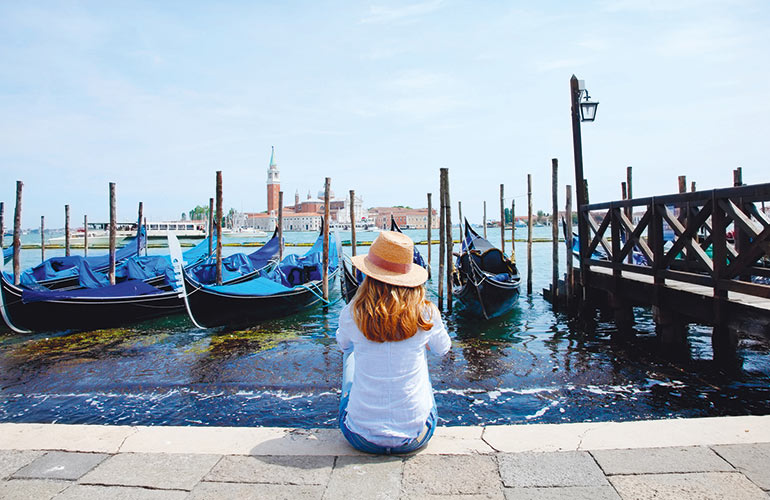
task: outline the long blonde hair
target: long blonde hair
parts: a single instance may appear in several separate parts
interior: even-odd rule
[[[367,339],[376,342],[398,341],[410,338],[417,333],[418,328],[425,330],[432,328],[433,324],[426,320],[422,314],[426,307],[430,307],[431,302],[425,299],[425,290],[423,286],[411,287],[395,286],[367,277],[360,286],[351,303],[352,315],[357,325]]]

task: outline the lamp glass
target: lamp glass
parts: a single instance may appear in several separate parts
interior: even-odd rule
[[[585,101],[580,103],[581,117],[581,121],[594,121],[598,105],[598,102],[593,102]]]

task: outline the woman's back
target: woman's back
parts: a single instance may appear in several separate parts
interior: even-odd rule
[[[422,428],[433,404],[432,390],[428,373],[426,357],[426,345],[436,354],[441,356],[449,350],[450,341],[435,307],[426,308],[424,315],[434,326],[427,331],[420,329],[412,336],[401,341],[379,342],[368,340],[358,327],[348,305],[341,313],[337,340],[343,349],[354,348],[355,356],[354,380],[347,409],[350,429],[381,444],[393,444],[418,434]]]

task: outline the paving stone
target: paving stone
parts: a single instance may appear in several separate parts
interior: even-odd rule
[[[666,448],[629,449],[623,450],[597,450],[591,453],[606,475],[629,474],[679,473],[700,472],[730,472],[734,471],[732,466],[707,447],[672,447]]]
[[[585,487],[570,487],[518,488],[505,488],[505,500],[562,500],[566,499],[573,500],[620,500],[620,497],[612,486]]]
[[[214,466],[220,459],[220,455],[210,455],[123,453],[111,457],[81,478],[80,483],[85,484],[113,485],[118,486],[135,486],[165,489],[191,490]]]
[[[54,499],[57,500],[102,500],[106,499],[113,500],[181,500],[186,499],[189,493],[187,491],[175,490],[159,490],[133,487],[88,485],[74,484]]]
[[[205,476],[204,480],[216,482],[268,483],[274,484],[326,485],[332,472],[334,461],[334,456],[226,456]]]
[[[0,450],[0,480],[7,478],[17,471],[45,453],[42,451],[29,451],[7,450]]]
[[[505,498],[501,486],[500,488],[488,491],[481,494],[473,494],[447,495],[443,494],[439,495],[427,494],[411,494],[402,496],[400,500],[480,500],[505,500]]]
[[[766,490],[770,490],[770,443],[759,443],[757,444],[739,444],[714,446],[711,448],[757,485]]]
[[[15,478],[29,478],[50,479],[77,480],[107,458],[107,454],[51,451],[36,459],[31,463],[18,471],[12,476]]]
[[[689,498],[704,500],[767,500],[768,496],[758,487],[741,474],[737,472],[729,473],[709,472],[707,473],[668,474],[656,474],[625,476],[621,475],[611,476],[609,480],[623,499],[645,500],[650,499],[661,500]]]
[[[323,499],[333,500],[343,498],[354,498],[358,500],[377,499],[385,500],[398,498],[401,487],[403,460],[397,457],[371,457],[345,456],[337,459]]]
[[[589,453],[585,452],[570,451],[572,452],[502,454],[498,456],[500,472],[504,486],[509,487],[554,487],[577,486],[607,486],[608,482],[603,473]]]
[[[0,481],[0,499],[7,500],[27,500],[31,499],[40,500],[49,500],[73,483],[65,481],[13,479],[15,480]]]
[[[245,500],[321,500],[324,490],[324,486],[318,485],[286,485],[203,482],[194,488],[189,496],[189,500],[228,500],[232,499]]]
[[[465,495],[484,494],[489,491],[494,491],[500,488],[500,479],[497,463],[494,457],[482,455],[417,455],[405,459],[402,486],[406,498],[412,498],[421,495]]]

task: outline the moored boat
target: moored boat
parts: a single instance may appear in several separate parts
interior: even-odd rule
[[[463,311],[488,319],[500,316],[510,311],[516,303],[520,292],[520,277],[516,265],[504,253],[474,231],[466,220],[461,252],[456,261],[454,278],[453,294]]]
[[[192,321],[201,328],[208,328],[222,326],[250,326],[266,320],[287,316],[324,302],[322,294],[322,259],[323,237],[321,234],[310,250],[303,255],[288,255],[272,270],[244,282],[219,285],[204,284],[196,281],[192,273],[181,271],[177,274],[182,274],[188,313]],[[329,236],[329,258],[328,277],[330,290],[339,273],[338,250],[335,237]],[[181,264],[181,258],[174,259],[173,244],[169,244],[172,251],[172,260],[177,266]]]

